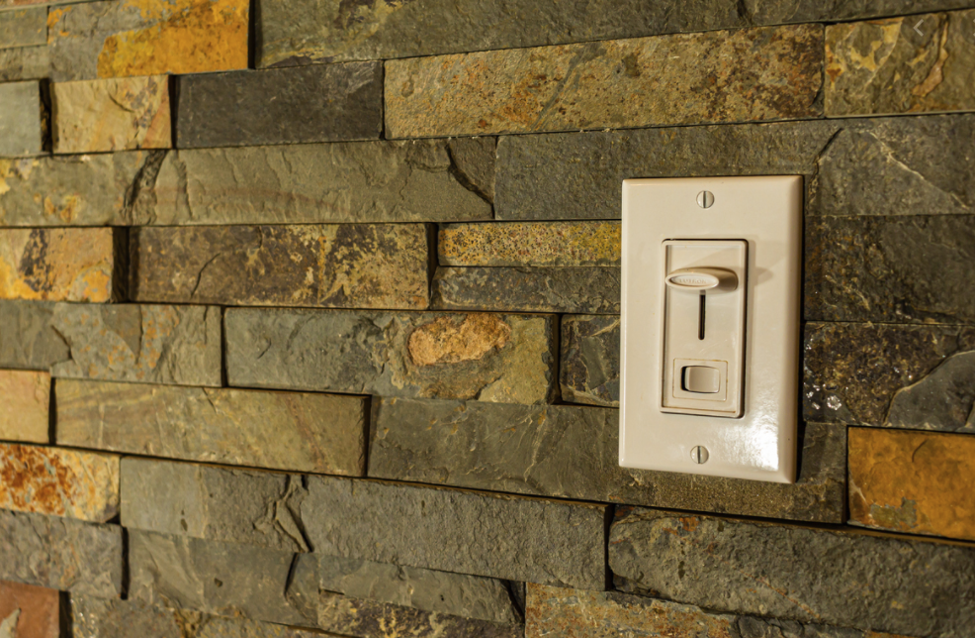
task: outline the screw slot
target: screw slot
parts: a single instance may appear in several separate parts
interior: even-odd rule
[[[693,447],[690,454],[693,461],[698,464],[704,464],[708,460],[709,456],[708,450],[703,446],[700,445]]]
[[[697,204],[702,208],[707,208],[711,207],[714,203],[715,199],[714,195],[710,191],[704,190],[698,193],[696,197]]]

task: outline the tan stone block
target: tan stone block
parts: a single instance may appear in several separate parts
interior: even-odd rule
[[[0,581],[0,636],[11,637],[60,637],[59,618],[60,594],[58,590],[14,582]]]
[[[42,443],[49,443],[49,414],[51,379],[49,373],[37,371],[0,370],[0,440],[9,440]]]
[[[45,45],[47,38],[47,9],[40,7],[32,7],[18,10],[0,12],[0,49]]]
[[[53,149],[55,153],[65,154],[152,148],[170,148],[172,139],[170,105],[167,76],[140,77],[58,83],[52,85],[52,119]]]
[[[809,24],[631,39],[524,49],[513,49],[388,61],[385,65],[385,110],[388,135],[394,138],[655,126],[677,124],[771,120],[820,116],[817,97],[822,83],[823,27]]]
[[[16,299],[83,302],[108,302],[120,297],[115,281],[117,231],[111,228],[57,228],[53,229],[0,229],[0,299]]]
[[[116,455],[56,448],[13,444],[0,444],[0,508],[10,510],[71,518],[102,523],[114,518],[119,513],[119,491],[120,457]]]
[[[524,222],[444,225],[440,230],[438,243],[439,263],[443,266],[610,266],[620,265],[621,226],[619,222]]]
[[[868,428],[850,428],[849,433],[849,490],[851,523],[893,531],[973,540],[975,535],[975,439],[969,435]]]
[[[863,114],[889,114],[934,111],[974,110],[974,83],[975,51],[973,29],[975,10],[919,15],[831,25],[825,30],[825,111],[827,116],[845,116]]]

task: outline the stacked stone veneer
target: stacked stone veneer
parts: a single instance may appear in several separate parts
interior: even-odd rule
[[[841,2],[792,1],[496,0],[163,0],[67,2],[0,0],[0,633],[4,636],[710,636],[974,636],[974,9],[956,0]],[[624,178],[800,174],[806,179],[799,473],[792,486],[619,468],[620,184]]]

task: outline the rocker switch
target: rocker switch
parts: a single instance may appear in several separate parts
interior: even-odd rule
[[[687,366],[683,368],[683,389],[690,392],[703,393],[718,393],[720,389],[720,374],[717,369],[705,366]]]

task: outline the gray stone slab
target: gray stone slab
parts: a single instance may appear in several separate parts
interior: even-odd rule
[[[620,269],[596,267],[558,268],[531,268],[485,267],[449,268],[439,267],[432,283],[432,308],[450,310],[486,310],[562,313],[620,313]]]
[[[227,377],[231,386],[319,390],[392,396],[457,398],[522,404],[545,403],[551,399],[555,390],[555,323],[552,317],[479,313],[396,313],[392,312],[255,309],[228,309],[225,313]]]
[[[555,501],[472,492],[315,476],[308,477],[308,494],[300,508],[303,525],[316,552],[330,555],[358,557],[373,561],[524,581],[598,589],[604,587],[604,518],[608,507],[577,502]]]
[[[54,363],[51,368],[52,377],[206,386],[221,386],[221,312],[218,307],[121,304],[111,305],[58,303],[54,309],[51,325],[67,344],[70,350],[68,359]]]
[[[805,419],[826,422],[956,432],[972,432],[972,414],[974,402],[973,365],[974,329],[966,327],[911,326],[860,324],[808,323],[804,329],[802,410]]]
[[[561,318],[560,373],[560,385],[563,402],[615,407],[619,405],[620,381],[620,340],[621,322],[619,316],[568,315]]]
[[[972,545],[935,543],[909,538],[890,537],[673,514],[642,509],[619,509],[610,531],[609,564],[619,588],[718,611],[769,616],[917,636],[969,636],[974,634],[974,550]]]
[[[373,0],[352,5],[334,0],[292,0],[263,7],[257,15],[257,61],[259,66],[291,65],[342,60],[381,59],[646,36],[798,22],[838,21],[904,14],[907,6],[899,0],[874,0],[842,3],[802,2],[795,0],[710,0],[646,2],[638,1],[577,0],[558,4],[543,4],[529,0],[436,0],[432,2],[395,4]],[[968,6],[958,0],[924,0],[913,4],[913,12]]]
[[[181,225],[204,224],[441,221],[491,219],[495,168],[495,138],[442,141],[333,143],[284,146],[201,149],[171,151],[160,161],[147,165],[133,199],[132,219],[135,224]]]
[[[0,183],[6,188],[0,188],[0,224],[7,226],[98,226],[127,224],[131,197],[137,192],[136,183],[147,165],[158,164],[163,158],[163,152],[132,151],[120,153],[46,157],[0,162]]]
[[[46,143],[44,136],[47,126],[46,120],[47,114],[42,104],[40,83],[36,81],[0,83],[0,157],[18,157],[38,155],[44,153]],[[9,171],[1,171],[0,180],[7,176],[1,175]],[[5,14],[0,11],[0,19]]]
[[[43,7],[16,8],[10,11],[0,11],[0,49],[47,45],[47,9]]]
[[[123,560],[122,530],[118,525],[89,523],[77,520],[36,514],[0,510],[0,579],[25,583],[63,591],[67,590],[104,597],[118,597],[122,594]]]
[[[39,370],[47,370],[52,364],[68,359],[70,351],[68,343],[51,325],[56,303],[50,302],[19,300],[0,300],[0,368]]]
[[[129,597],[169,608],[186,609],[226,616],[241,616],[257,620],[315,627],[318,621],[318,571],[316,558],[309,554],[297,554],[261,548],[131,530],[128,535]]]
[[[390,564],[384,564],[358,559],[319,555],[320,589],[332,593],[338,593],[347,598],[371,600],[380,608],[385,604],[470,619],[474,619],[503,624],[521,624],[521,615],[514,607],[507,583],[501,580]],[[328,629],[332,625],[322,625]]]
[[[802,426],[798,481],[790,485],[624,468],[618,464],[618,410],[569,406],[534,407],[466,402],[393,399],[383,398],[375,403],[369,470],[370,477],[524,494],[786,519],[842,523],[845,517],[846,428],[813,423]]]
[[[959,115],[750,124],[505,137],[499,141],[496,183],[496,212],[498,219],[620,219],[621,180],[635,178],[740,175],[807,175],[806,215],[921,215],[974,214],[974,157],[970,142],[974,136],[973,114]]]
[[[866,321],[904,323],[974,324],[974,216],[858,217],[827,217],[808,220],[805,230],[804,313],[805,320],[832,321]]]
[[[315,393],[290,393],[233,389],[215,389],[61,379],[57,384],[57,415],[56,438],[59,445],[152,456],[288,470],[357,476],[365,473],[366,443],[366,398]]]
[[[382,66],[378,63],[363,62],[338,65],[320,65],[301,68],[204,74],[181,76],[178,81],[179,96],[176,119],[176,147],[183,148],[305,143],[332,141],[378,139],[382,130]]]
[[[46,78],[50,71],[50,51],[45,45],[11,49],[0,49],[0,82],[6,82]]]

